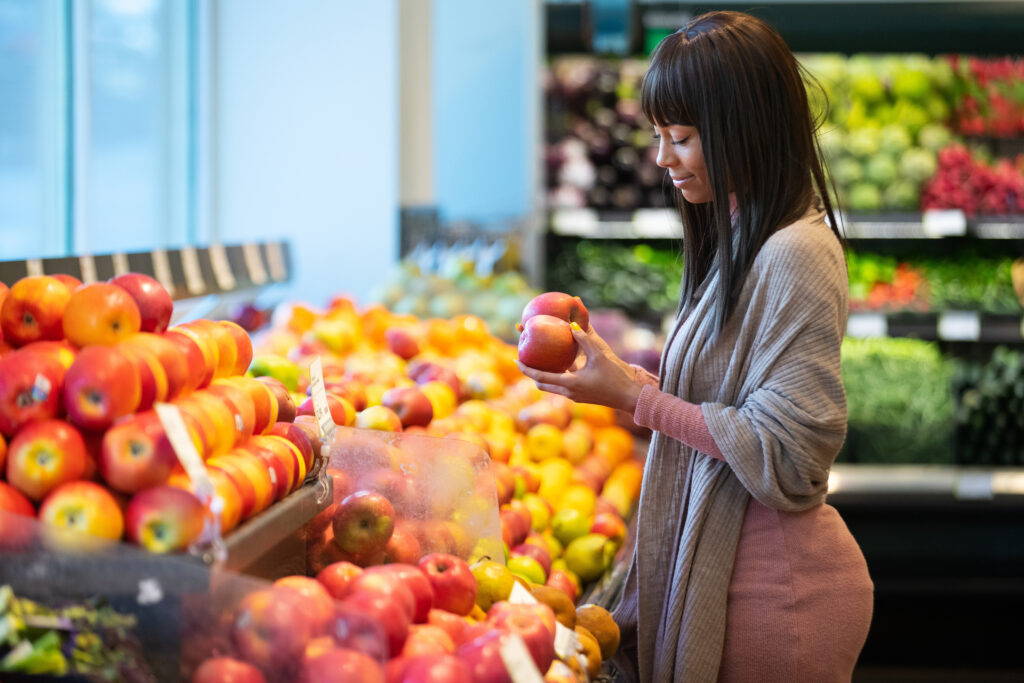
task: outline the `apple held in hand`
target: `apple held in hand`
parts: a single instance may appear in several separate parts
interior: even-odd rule
[[[73,481],[60,486],[48,494],[40,507],[39,516],[40,520],[50,525],[115,541],[121,538],[124,530],[124,522],[121,510],[117,502],[107,489],[95,483],[86,481]]]
[[[364,556],[368,556],[383,550],[391,536],[395,525],[395,511],[389,500],[381,494],[367,491],[357,491],[344,499],[339,503],[332,522],[335,543],[345,552]]]
[[[575,297],[559,292],[546,292],[533,298],[524,309],[520,320],[523,325],[530,319],[538,315],[546,315],[558,318],[568,323],[575,322],[586,331],[589,327],[589,313],[579,297]]]
[[[51,355],[23,349],[0,357],[0,433],[12,437],[22,426],[31,421],[56,417],[61,409],[61,389],[66,373],[63,365]]]
[[[245,662],[227,657],[215,657],[206,660],[199,666],[193,675],[190,683],[268,683],[260,670]]]
[[[477,589],[476,581],[470,568],[465,561],[453,555],[442,553],[433,553],[422,558],[418,566],[430,580],[434,593],[433,607],[461,615],[469,615],[475,604]]]
[[[133,496],[125,511],[125,524],[128,539],[153,553],[167,553],[185,548],[198,538],[202,531],[207,510],[192,493],[183,489],[168,485],[147,489]]]
[[[110,283],[92,283],[78,288],[73,292],[64,312],[63,321],[63,333],[68,340],[77,346],[100,345],[109,346],[117,343],[139,332],[141,325],[141,319],[138,307],[130,294],[122,288]]]
[[[578,347],[568,323],[552,316],[544,315],[536,315],[526,322],[518,343],[519,360],[526,366],[547,372],[562,373],[571,367],[577,355]]]
[[[66,307],[71,298],[71,292],[65,284],[51,276],[29,276],[19,280],[10,288],[0,307],[0,326],[5,340],[12,345],[21,346],[37,340],[60,340],[64,336],[62,322]]]
[[[167,329],[173,310],[173,300],[165,288],[156,279],[141,273],[126,273],[109,280],[110,284],[115,285],[125,290],[129,294],[136,304],[140,314],[140,330],[144,332],[162,333]]]
[[[7,481],[30,499],[40,501],[52,490],[64,483],[81,479],[85,473],[87,456],[85,443],[80,433],[71,425],[61,420],[39,420],[25,425],[9,444],[6,467]]]
[[[70,421],[86,429],[104,429],[116,419],[135,411],[141,401],[141,383],[136,368],[130,359],[117,349],[105,346],[92,346],[81,350],[65,376],[64,393],[64,404]]]

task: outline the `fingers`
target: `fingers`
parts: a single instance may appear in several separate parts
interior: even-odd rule
[[[521,372],[526,376],[538,383],[538,387],[542,383],[555,386],[561,386],[567,383],[571,379],[571,375],[564,373],[554,373],[538,370],[525,365],[521,361],[517,360],[517,364]]]
[[[570,390],[565,387],[558,385],[537,382],[537,387],[543,391],[568,397],[570,397]]]
[[[574,338],[584,350],[584,351],[589,358],[598,347],[588,333],[584,331],[578,323],[573,322],[569,324]]]

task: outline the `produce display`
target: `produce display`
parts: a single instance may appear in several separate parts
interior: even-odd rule
[[[0,316],[5,344],[0,361],[0,451],[2,508],[38,516],[44,522],[111,540],[126,539],[156,553],[180,550],[201,539],[208,542],[269,507],[302,485],[313,463],[312,430],[293,429],[295,410],[291,394],[277,380],[245,377],[253,354],[250,336],[233,322],[198,320],[167,328],[174,304],[163,286],[144,274],[126,274],[105,282],[82,285],[63,277],[29,276],[17,281],[2,297]],[[219,514],[211,516],[177,458],[168,434],[153,408],[160,401],[177,406],[196,451],[205,462],[219,505]]]
[[[967,216],[986,215],[1003,215],[1024,213],[1024,154],[1017,155],[1015,159],[993,159],[980,148],[969,149],[961,144],[953,144],[941,150],[938,155],[938,168],[936,174],[925,185],[922,192],[922,209],[961,209]]]
[[[968,465],[1008,465],[1019,466],[1024,464],[1024,355],[1020,351],[999,347],[986,362],[965,362],[958,367],[953,379],[954,393],[956,397],[954,455],[957,463]]]
[[[954,83],[955,103],[955,118],[960,134],[969,136],[990,135],[1003,138],[1024,134],[1024,89],[1021,85],[1024,80],[1024,59],[1006,57],[994,59],[971,57],[963,58],[953,57],[952,66],[957,77]]]

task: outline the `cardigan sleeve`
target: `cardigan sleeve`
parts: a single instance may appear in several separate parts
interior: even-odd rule
[[[634,423],[660,432],[689,446],[700,452],[720,460],[725,460],[706,423],[700,406],[659,390],[656,385],[646,384],[641,391],[634,416]]]

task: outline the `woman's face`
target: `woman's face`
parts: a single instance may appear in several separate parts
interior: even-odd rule
[[[699,136],[696,128],[692,126],[675,125],[655,126],[655,137],[658,147],[657,165],[668,170],[673,183],[687,201],[694,204],[711,202],[712,194]]]

